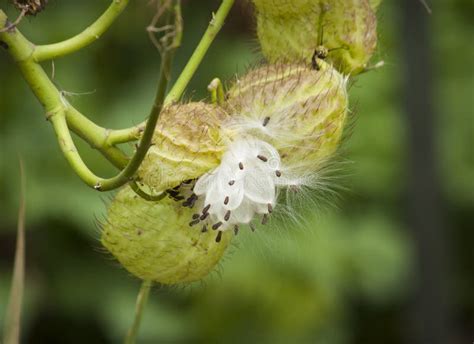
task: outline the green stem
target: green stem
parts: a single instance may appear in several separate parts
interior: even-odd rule
[[[152,110],[136,152],[120,173],[115,177],[108,179],[98,177],[85,165],[76,149],[68,128],[66,120],[68,118],[81,137],[88,138],[93,146],[100,147],[103,152],[110,154],[109,159],[122,168],[125,164],[126,158],[119,155],[118,150],[106,145],[107,132],[88,120],[75,109],[71,107],[49,78],[42,67],[31,58],[34,47],[15,27],[10,30],[0,33],[0,38],[9,46],[8,50],[19,67],[25,79],[45,110],[47,119],[51,119],[61,149],[68,162],[81,179],[89,186],[101,191],[108,191],[119,187],[130,181],[138,169],[150,145],[156,123],[163,104],[171,66],[172,52],[166,53],[163,58],[157,94]],[[0,9],[0,27],[4,27],[7,22],[7,17]]]
[[[136,344],[136,338],[138,334],[141,321],[144,309],[147,303],[150,290],[152,285],[152,281],[143,280],[140,290],[137,297],[135,311],[135,315],[134,320],[132,326],[129,330],[125,339],[124,344]]]
[[[64,56],[75,52],[81,49],[99,39],[102,34],[110,27],[115,20],[122,12],[128,4],[129,0],[113,0],[107,10],[92,24],[79,34],[71,38],[57,43],[37,46],[34,51],[32,57],[35,62],[38,62],[52,59]]]
[[[206,31],[180,76],[167,96],[165,101],[165,105],[176,102],[179,100],[188,84],[195,73],[198,67],[203,59],[211,44],[222,27],[227,16],[234,3],[234,0],[223,0],[221,5],[218,10],[213,16]]]

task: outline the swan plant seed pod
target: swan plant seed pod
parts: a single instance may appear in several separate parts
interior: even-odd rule
[[[178,185],[185,180],[191,180],[199,177],[206,172],[218,165],[225,147],[220,130],[221,123],[228,117],[221,107],[201,102],[192,102],[185,104],[172,105],[164,109],[160,116],[150,148],[141,166],[138,174],[142,182],[155,191],[160,192]]]
[[[309,64],[316,50],[324,47],[326,58],[332,64],[342,73],[354,75],[363,71],[375,50],[377,41],[375,13],[368,0],[300,0],[296,1],[280,0],[254,0],[257,16],[257,33],[263,54],[269,62],[299,62],[304,61]],[[376,6],[375,0],[372,6]]]
[[[170,199],[166,198],[158,202],[149,202],[139,197],[128,186],[119,191],[108,207],[107,214],[107,219],[102,229],[101,242],[129,272],[143,280],[149,280],[164,284],[182,284],[200,280],[210,273],[223,256],[232,236],[228,233],[220,233],[219,242],[216,242],[216,233],[212,231],[202,232],[188,225],[194,211]]]
[[[203,214],[202,219],[215,229],[222,231],[237,229],[242,225],[248,225],[253,231],[255,220],[265,225],[277,206],[278,195],[280,191],[297,191],[304,187],[320,188],[322,184],[322,171],[339,147],[347,113],[347,97],[346,86],[347,78],[323,61],[319,61],[319,70],[313,70],[304,65],[289,65],[281,64],[264,66],[253,71],[237,81],[227,94],[226,110],[230,115],[228,120],[223,123],[222,130],[229,142],[219,165],[198,179],[193,190],[198,198],[197,205],[198,212]]]
[[[278,150],[283,162],[291,165],[301,165],[302,168],[315,167],[328,158],[337,150],[341,139],[346,120],[348,105],[347,78],[325,62],[319,59],[319,70],[313,70],[302,64],[296,65],[279,64],[264,66],[249,73],[235,83],[228,92],[228,100],[227,104],[229,113],[233,113],[231,120],[230,130],[249,133],[271,144]]]

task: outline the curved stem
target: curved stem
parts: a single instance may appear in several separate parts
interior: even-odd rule
[[[166,98],[165,104],[173,103],[179,100],[188,84],[195,73],[211,44],[222,27],[227,16],[234,3],[234,0],[223,0],[221,5],[218,10],[213,16],[206,31],[187,64],[169,93]]]
[[[56,43],[36,46],[33,53],[32,58],[35,62],[38,62],[64,56],[70,54],[79,50],[99,39],[102,34],[108,29],[125,8],[130,0],[113,0],[107,10],[92,24],[79,34],[66,40]]]
[[[111,131],[99,126],[81,113],[69,103],[66,110],[66,117],[68,128],[85,141],[89,143],[91,147],[101,152],[103,156],[107,158],[113,165],[119,169],[123,169],[129,161],[129,157],[122,152],[119,148],[107,143]]]
[[[138,140],[143,132],[145,127],[141,124],[136,126],[128,128],[115,130],[111,130],[106,141],[108,145],[114,145],[128,142]]]
[[[142,190],[136,181],[133,181],[129,183],[129,184],[133,191],[142,198],[147,201],[155,202],[159,201],[165,197],[166,197],[167,193],[165,192],[161,192],[160,194],[154,195],[149,194]]]
[[[8,45],[10,53],[19,67],[25,79],[40,102],[45,109],[47,118],[51,120],[56,133],[61,150],[73,169],[87,185],[101,191],[113,190],[129,182],[138,169],[149,147],[159,114],[162,108],[169,76],[172,57],[171,51],[164,55],[160,74],[157,95],[139,145],[136,152],[120,173],[115,177],[108,179],[98,177],[86,166],[78,153],[73,141],[66,121],[67,115],[78,131],[80,136],[90,138],[91,144],[101,147],[101,151],[113,155],[109,158],[117,165],[124,166],[126,159],[119,155],[117,149],[111,150],[112,147],[105,145],[108,132],[102,133],[104,129],[97,126],[80,114],[77,110],[70,106],[48,77],[43,68],[31,59],[31,53],[35,48],[15,27],[5,32],[0,32],[0,38]],[[8,21],[6,15],[0,9],[0,27],[4,27]]]
[[[150,290],[152,285],[152,281],[143,280],[140,290],[138,294],[136,302],[135,315],[134,320],[132,326],[129,330],[125,339],[124,344],[132,344],[136,343],[136,338],[138,334],[141,321],[144,309],[147,303]]]

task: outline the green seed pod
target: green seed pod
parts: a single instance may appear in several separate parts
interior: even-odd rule
[[[156,192],[160,192],[178,185],[183,181],[197,178],[219,164],[221,156],[225,148],[220,131],[221,123],[227,116],[223,109],[217,106],[200,102],[174,105],[168,107],[161,113],[149,151],[142,164],[138,174],[142,182],[151,188]]]
[[[203,233],[195,228],[190,228],[189,223],[194,211],[170,199],[166,198],[158,202],[145,201],[134,193],[130,188],[126,187],[119,191],[108,208],[106,222],[103,227],[101,242],[130,273],[144,280],[150,280],[164,284],[176,284],[187,283],[200,280],[210,273],[222,257],[230,242],[232,236],[231,232],[224,233],[220,232],[220,242],[216,242],[216,233],[212,231]]]
[[[263,54],[269,62],[310,62],[317,49],[325,51],[327,60],[335,66],[341,73],[354,75],[364,70],[375,50],[377,41],[376,30],[376,16],[368,0],[298,0],[298,6],[295,1],[279,0],[254,0],[257,14],[257,31]],[[376,6],[376,0],[372,4]]]
[[[241,132],[245,131],[268,142],[278,150],[283,162],[291,166],[298,165],[305,169],[309,165],[314,166],[328,158],[335,152],[339,145],[346,119],[348,103],[348,97],[346,87],[347,79],[327,63],[323,61],[318,61],[319,70],[313,70],[304,65],[289,65],[281,64],[264,66],[249,73],[235,83],[228,93],[228,110],[235,118],[235,124],[230,126],[231,131]]]

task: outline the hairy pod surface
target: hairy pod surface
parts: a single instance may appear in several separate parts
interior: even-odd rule
[[[233,114],[232,118],[234,122],[229,127],[231,131],[245,132],[268,142],[276,148],[281,156],[282,162],[290,166],[299,166],[306,167],[310,165],[316,166],[321,162],[330,157],[338,148],[344,127],[348,109],[347,78],[323,61],[318,61],[320,69],[316,70],[311,69],[304,65],[291,65],[283,64],[267,65],[252,71],[236,82],[228,92],[227,110]]]
[[[164,109],[160,116],[150,148],[139,170],[139,175],[143,183],[158,192],[174,187],[184,181],[197,178],[218,165],[225,147],[220,129],[221,124],[227,117],[225,111],[217,106],[200,102],[191,102],[193,103],[173,105]]]
[[[380,2],[381,4],[382,0],[369,0],[371,6],[374,11],[376,11],[380,5]]]
[[[324,46],[327,51],[327,60],[343,73],[354,75],[363,71],[375,50],[377,41],[376,26],[376,17],[373,8],[377,7],[377,1],[372,1],[373,9],[367,0],[300,0],[296,1],[280,0],[254,0],[257,14],[257,32],[263,54],[269,62],[297,62],[304,61],[309,64],[317,47]]]
[[[107,219],[102,230],[101,242],[129,272],[143,280],[150,280],[164,284],[181,284],[200,280],[210,273],[222,257],[231,240],[231,232],[223,234],[219,243],[215,242],[215,233],[211,231],[204,233],[190,228],[188,223],[193,211],[170,199],[166,198],[158,202],[145,201],[134,193],[130,188],[126,187],[119,191],[109,206],[107,212]]]

